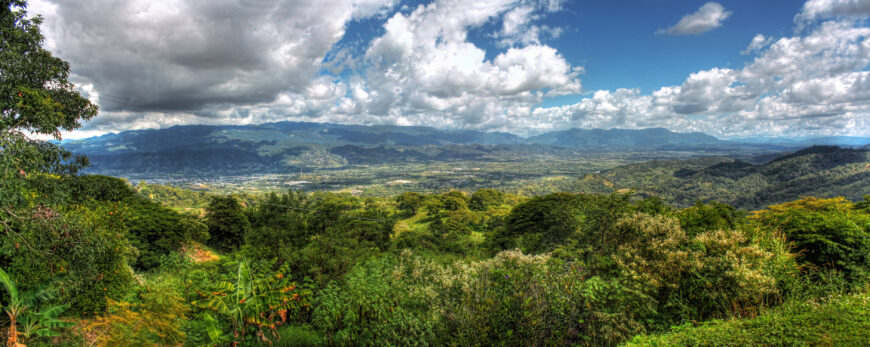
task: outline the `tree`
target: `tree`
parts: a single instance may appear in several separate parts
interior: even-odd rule
[[[243,242],[245,233],[250,229],[250,224],[247,218],[243,212],[240,203],[233,196],[215,196],[206,208],[206,223],[210,237],[208,244],[217,249],[224,251],[230,251],[238,249]]]
[[[472,194],[469,206],[472,210],[479,211],[486,211],[491,207],[499,205],[504,202],[504,193],[493,189],[480,189],[473,194]]]
[[[398,209],[406,212],[411,215],[416,214],[420,207],[422,207],[425,201],[425,196],[419,193],[415,192],[406,192],[399,195],[395,198],[398,205]]]
[[[507,218],[504,227],[497,230],[493,236],[493,242],[497,250],[509,249],[518,247],[528,253],[542,253],[550,251],[558,244],[562,243],[565,239],[576,233],[581,224],[583,217],[581,213],[584,197],[568,193],[556,193],[544,196],[536,197],[516,206]]]
[[[75,173],[78,169],[87,165],[86,157],[77,157],[53,144],[28,138],[24,131],[39,135],[48,135],[61,140],[61,130],[73,130],[81,127],[81,122],[93,118],[98,112],[98,107],[79,94],[69,79],[69,63],[55,57],[41,46],[44,40],[39,28],[42,21],[41,17],[26,18],[26,2],[22,0],[3,0],[0,9],[0,168],[2,177],[0,185],[0,201],[8,208],[22,202],[22,178],[32,171],[64,174]]]

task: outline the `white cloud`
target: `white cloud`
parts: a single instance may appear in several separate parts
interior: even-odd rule
[[[239,124],[289,120],[365,124],[429,125],[434,127],[508,131],[524,135],[567,128],[632,128],[663,127],[680,131],[701,131],[722,137],[758,135],[870,135],[870,28],[851,18],[815,23],[810,30],[779,38],[755,35],[744,50],[752,59],[742,67],[718,67],[691,73],[680,85],[664,86],[646,95],[637,89],[597,90],[573,104],[549,108],[534,107],[549,96],[580,94],[583,68],[570,62],[556,49],[541,41],[546,32],[560,30],[537,24],[536,20],[562,8],[562,1],[502,0],[475,1],[438,0],[426,5],[397,10],[395,1],[315,4],[285,3],[263,8],[245,8],[228,1],[197,4],[181,0],[166,2],[113,2],[78,5],[35,2],[45,14],[49,48],[72,63],[74,78],[88,97],[101,101],[101,115],[86,125],[85,133],[189,124]],[[348,22],[368,16],[383,18],[383,34],[355,49],[337,48],[333,65],[321,61],[343,36]],[[710,2],[672,28],[677,33],[700,32],[718,26],[731,13]],[[489,38],[506,45],[490,53],[468,39],[470,31],[495,27]],[[352,72],[341,77],[321,74],[322,69],[340,70],[347,65]],[[839,16],[833,6],[822,16]],[[718,16],[699,16],[710,11]]]
[[[745,50],[740,52],[743,56],[760,50],[768,46],[773,40],[772,38],[766,37],[762,34],[757,34],[752,40]]]
[[[636,90],[599,91],[575,104],[559,107],[534,109],[531,117],[515,122],[533,132],[575,127],[587,128],[602,127],[634,128],[661,127],[683,131],[700,131],[721,137],[839,135],[870,136],[870,71],[866,71],[870,63],[870,30],[850,20],[820,23],[812,32],[803,35],[776,39],[756,36],[749,45],[757,57],[740,69],[714,68],[693,73],[680,85],[663,87],[647,96]]]
[[[866,0],[808,0],[804,5],[801,12],[794,18],[798,22],[805,22],[817,19],[834,17],[839,16],[847,17],[870,16],[870,1]]]
[[[468,31],[498,18],[504,22],[500,32],[506,36],[515,34],[530,22],[522,20],[545,5],[520,1],[479,1],[469,8],[466,1],[444,0],[420,7],[408,14],[397,13],[386,22],[384,35],[373,40],[365,55],[370,64],[366,74],[366,95],[371,99],[366,108],[371,114],[391,119],[413,117],[428,125],[450,124],[457,127],[472,126],[484,127],[501,121],[507,109],[530,105],[541,100],[544,94],[555,95],[580,92],[581,86],[578,77],[581,70],[571,65],[552,47],[535,43],[509,49],[490,60],[486,60],[486,52],[467,40]]]
[[[666,29],[659,29],[656,34],[683,35],[698,35],[719,27],[721,26],[723,21],[731,15],[731,11],[726,11],[724,7],[720,4],[715,2],[708,2],[703,5],[694,13],[683,16],[678,23],[673,26]]]

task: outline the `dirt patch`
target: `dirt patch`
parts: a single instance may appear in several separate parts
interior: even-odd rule
[[[219,260],[219,256],[212,251],[207,249],[202,245],[198,243],[193,243],[182,248],[182,253],[188,257],[196,263],[209,262]]]

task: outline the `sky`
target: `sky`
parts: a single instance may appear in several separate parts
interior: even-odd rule
[[[282,121],[409,125],[508,132],[524,136],[572,128],[665,128],[678,132],[702,132],[724,139],[756,137],[870,136],[870,0],[742,1],[640,0],[632,1],[500,0],[445,0],[423,1],[379,0],[276,1],[268,0],[30,0],[29,15],[42,15],[46,48],[71,64],[71,79],[84,95],[100,106],[100,114],[78,130],[63,135],[66,140],[126,130],[167,127],[184,124],[253,124]]]

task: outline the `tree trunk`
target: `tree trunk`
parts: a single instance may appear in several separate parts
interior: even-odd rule
[[[8,330],[8,333],[6,347],[19,347],[24,345],[19,344],[18,342],[17,319],[17,317],[7,312],[10,318],[10,326]]]

